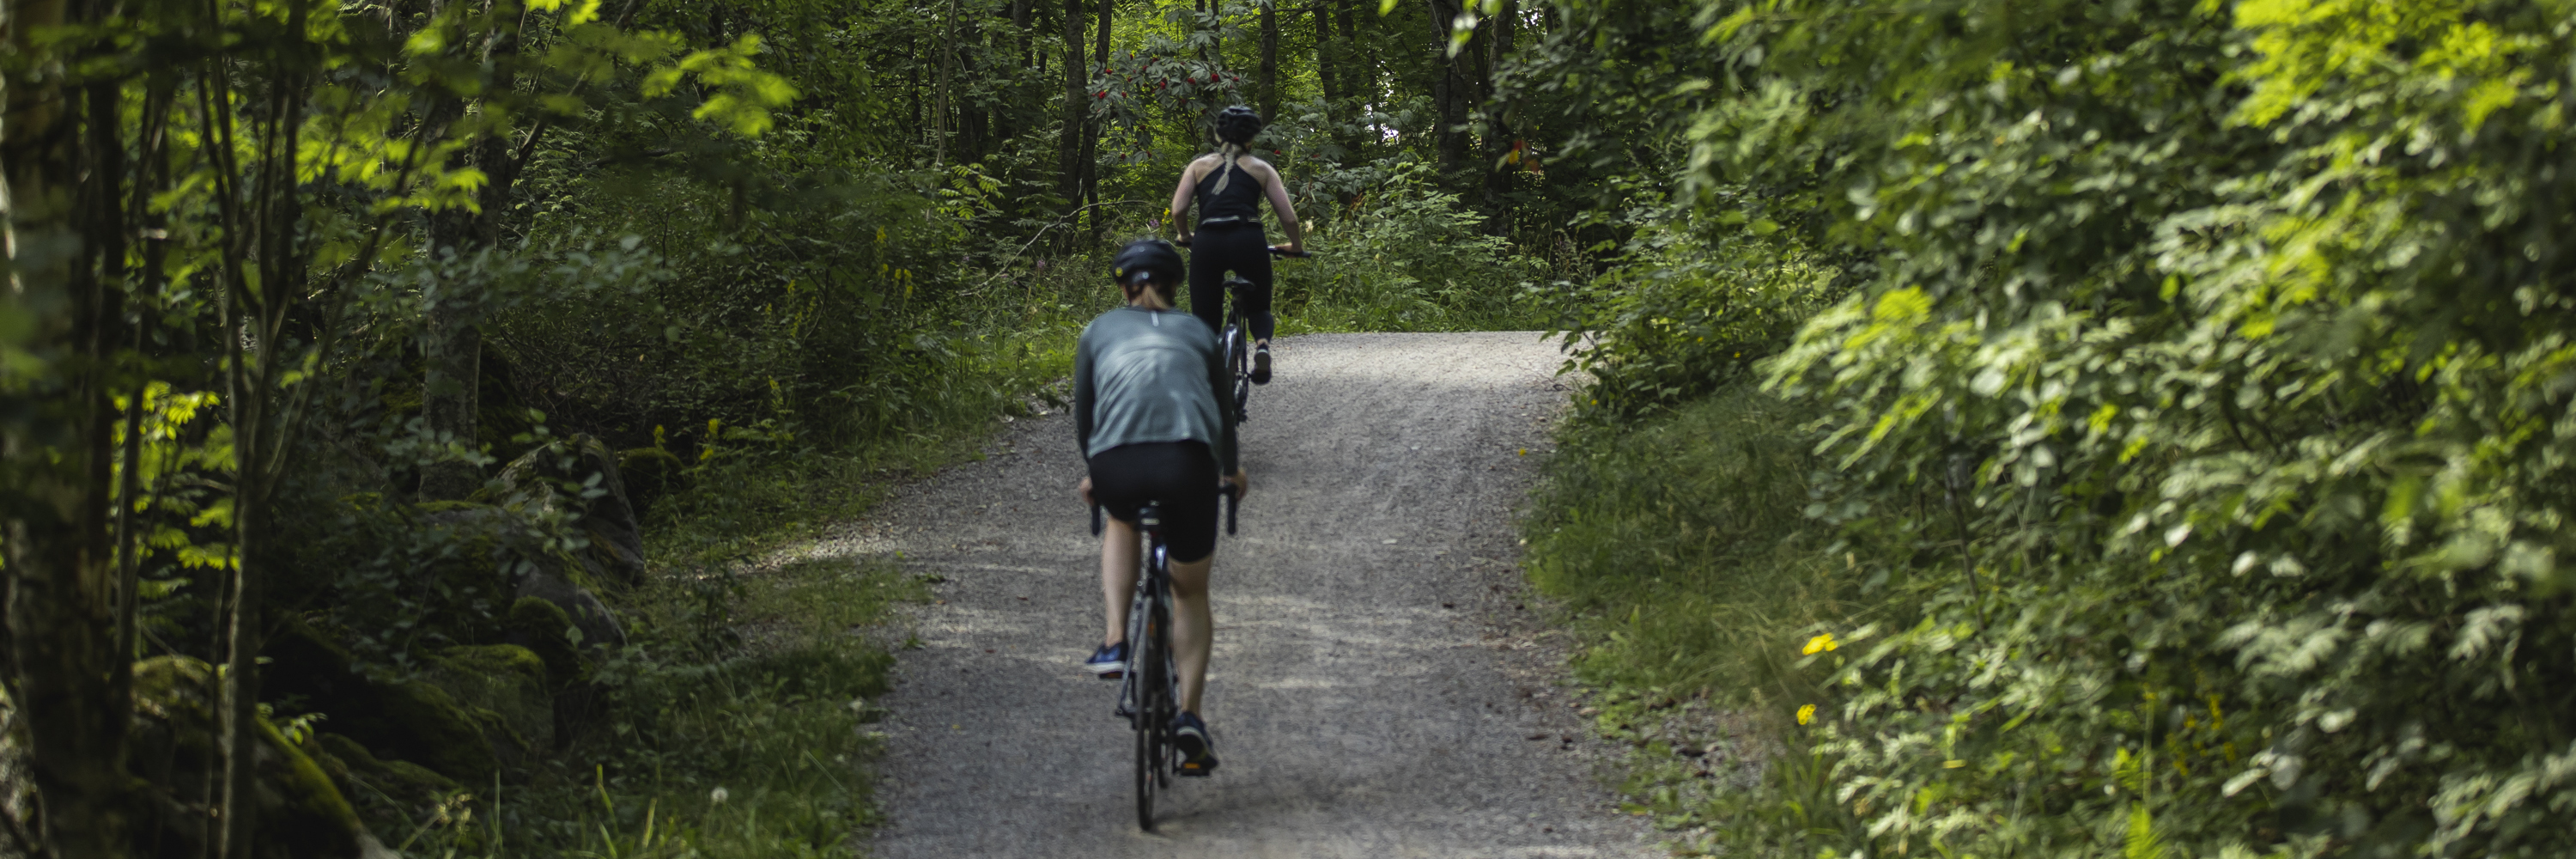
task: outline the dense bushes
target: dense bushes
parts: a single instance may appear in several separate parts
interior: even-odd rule
[[[1759,362],[1787,345],[1801,323],[1829,303],[1835,291],[1832,268],[1816,264],[1807,253],[1727,236],[1732,224],[1687,220],[1648,227],[1629,243],[1625,258],[1600,277],[1555,299],[1563,314],[1558,323],[1574,357],[1567,368],[1587,374],[1592,381],[1577,405],[1586,417],[1612,420],[1634,417],[1711,393],[1719,386],[1745,377]]]
[[[1868,3],[1709,3],[1707,36],[1728,59],[1698,71],[1727,95],[1698,114],[1691,185],[1708,207],[1783,224],[1779,238],[1829,253],[1858,292],[1815,319],[1767,369],[1773,391],[1821,415],[1808,516],[1836,530],[1877,614],[1827,622],[1771,643],[1822,688],[1770,795],[1739,795],[1702,810],[1729,851],[1879,855],[2557,855],[2570,849],[2568,829],[2546,823],[2576,800],[2576,702],[2564,555],[2576,376],[2567,275],[2562,71],[2576,50],[2556,4],[2015,4],[1942,3],[1890,11]],[[1786,191],[1743,203],[1726,190],[1756,180]],[[1851,825],[1819,825],[1819,800]]]

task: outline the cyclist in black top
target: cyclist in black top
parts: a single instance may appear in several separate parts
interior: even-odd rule
[[[1077,493],[1109,514],[1099,558],[1107,624],[1103,644],[1084,664],[1101,677],[1117,677],[1127,662],[1126,615],[1140,568],[1139,510],[1146,502],[1160,502],[1174,605],[1172,642],[1178,675],[1181,710],[1172,727],[1185,775],[1205,775],[1217,766],[1206,727],[1198,712],[1213,638],[1208,583],[1216,539],[1220,489],[1229,482],[1239,494],[1249,485],[1235,452],[1233,410],[1220,407],[1232,388],[1213,329],[1171,308],[1183,265],[1175,248],[1158,238],[1130,242],[1113,266],[1128,305],[1103,314],[1088,325],[1078,341],[1074,382],[1077,439],[1089,470]]]
[[[1196,159],[1186,168],[1174,192],[1170,208],[1182,244],[1193,246],[1189,269],[1190,295],[1194,313],[1213,330],[1223,330],[1224,275],[1229,269],[1252,283],[1239,308],[1250,321],[1255,348],[1250,376],[1254,384],[1267,384],[1271,375],[1268,345],[1273,333],[1271,248],[1293,253],[1302,251],[1302,231],[1277,170],[1266,161],[1250,154],[1247,147],[1263,126],[1263,119],[1248,106],[1236,105],[1222,110],[1214,121],[1219,151]],[[1266,246],[1258,203],[1266,195],[1289,241],[1279,246]],[[1194,240],[1188,211],[1194,199],[1201,207]]]

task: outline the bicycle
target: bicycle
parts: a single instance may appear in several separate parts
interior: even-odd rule
[[[1232,398],[1237,424],[1248,421],[1248,401],[1252,385],[1249,362],[1250,338],[1245,335],[1249,320],[1241,311],[1243,290],[1254,286],[1251,282],[1230,271],[1221,285],[1228,300],[1227,324],[1220,334],[1221,351],[1225,358],[1232,383]],[[1273,247],[1266,249],[1275,257],[1310,258],[1312,253],[1303,251],[1288,251]]]
[[[1178,712],[1179,694],[1170,638],[1171,600],[1168,551],[1163,538],[1159,502],[1149,502],[1140,509],[1137,523],[1148,541],[1128,618],[1129,661],[1123,673],[1115,715],[1128,719],[1135,736],[1134,782],[1139,828],[1148,833],[1155,831],[1153,809],[1156,793],[1169,787],[1180,760],[1170,727]],[[1227,534],[1236,533],[1236,492],[1230,483],[1225,489]],[[1093,536],[1102,533],[1101,509],[1096,503],[1091,507]]]

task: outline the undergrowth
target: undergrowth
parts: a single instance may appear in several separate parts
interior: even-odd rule
[[[1533,584],[1555,599],[1584,646],[1572,665],[1596,709],[1595,730],[1631,749],[1617,780],[1632,813],[1651,815],[1663,828],[1696,830],[1753,813],[1784,814],[1775,824],[1800,828],[1847,826],[1811,761],[1783,755],[1804,747],[1801,708],[1819,699],[1825,673],[1809,666],[1805,650],[1820,629],[1845,628],[1879,611],[1888,582],[1868,580],[1855,560],[1878,550],[1808,519],[1805,510],[1826,500],[1810,479],[1822,465],[1810,451],[1815,440],[1801,428],[1810,411],[1772,397],[1745,380],[1650,419],[1629,423],[1574,422],[1565,427],[1523,529],[1529,540],[1525,564]],[[1808,802],[1778,802],[1778,793],[1804,791]]]
[[[750,576],[721,569],[659,578],[629,605],[639,641],[596,672],[590,709],[602,717],[566,750],[539,764],[529,785],[468,790],[413,826],[396,849],[412,855],[497,857],[510,855],[788,857],[852,855],[848,841],[875,820],[865,762],[877,751],[881,736],[866,729],[884,713],[869,702],[887,689],[893,658],[882,645],[854,632],[881,621],[894,603],[924,598],[927,585],[889,566],[812,561]]]

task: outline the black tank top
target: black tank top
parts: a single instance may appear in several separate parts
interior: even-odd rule
[[[1247,170],[1221,160],[1220,167],[1201,179],[1196,189],[1196,198],[1201,214],[1200,226],[1236,223],[1260,224],[1258,204],[1263,195],[1261,182]],[[1231,174],[1222,191],[1215,190],[1218,180]]]

